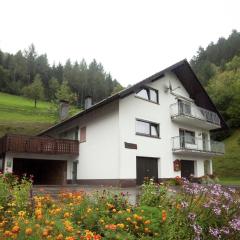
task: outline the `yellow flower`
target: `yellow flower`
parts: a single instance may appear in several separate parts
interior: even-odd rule
[[[124,224],[120,223],[116,225],[118,226],[116,227],[122,228],[122,229],[126,226]]]
[[[24,217],[26,214],[26,212],[24,211],[19,211],[18,214],[19,217],[24,218]]]
[[[179,204],[177,204],[176,207],[177,209],[181,209],[181,205]]]
[[[129,214],[131,211],[130,209],[126,209],[126,210]]]
[[[63,240],[64,238],[65,237],[61,234],[59,234],[56,238],[56,240]]]
[[[93,210],[90,208],[89,208],[87,209],[87,213],[89,213]]]

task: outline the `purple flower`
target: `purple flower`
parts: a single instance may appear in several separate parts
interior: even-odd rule
[[[186,201],[182,201],[181,204],[182,209],[183,208],[187,208],[189,205]]]
[[[192,222],[196,219],[196,214],[192,213],[190,213],[189,212],[188,217]]]
[[[218,239],[222,238],[221,237],[221,234],[219,233],[221,233],[219,229],[218,228],[214,228],[210,227],[209,229],[209,233],[214,237]]]
[[[215,214],[219,216],[220,214],[221,216],[221,209],[217,207],[214,207],[213,210]]]
[[[195,224],[193,225],[194,233],[198,236],[202,233],[202,229],[200,225]]]
[[[231,232],[230,231],[228,227],[222,227],[222,229],[220,231],[226,235],[227,235]]]
[[[231,220],[229,223],[230,227],[236,231],[240,231],[240,218],[238,218]]]

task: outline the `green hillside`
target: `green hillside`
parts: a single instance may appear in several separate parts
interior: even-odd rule
[[[42,101],[37,102],[37,107],[35,109],[33,100],[28,99],[24,97],[12,95],[0,92],[0,136],[1,136],[7,133],[31,134],[35,134],[57,122],[58,120],[58,112],[57,107],[52,104],[48,102]],[[71,108],[71,115],[77,112],[77,108]]]
[[[240,129],[238,129],[233,132],[233,134],[224,141],[225,145],[225,149],[226,151],[225,155],[220,157],[216,157],[213,162],[213,164],[214,172],[220,177],[226,178],[226,177],[234,182],[234,178],[240,178]]]

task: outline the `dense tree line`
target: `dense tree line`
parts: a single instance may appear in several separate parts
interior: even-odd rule
[[[83,103],[86,96],[92,96],[94,102],[99,101],[108,96],[122,89],[122,86],[118,83],[116,79],[113,79],[110,73],[106,73],[101,63],[98,63],[95,59],[89,64],[83,59],[79,62],[72,63],[69,59],[63,66],[62,63],[50,65],[46,54],[39,55],[36,51],[34,46],[32,43],[27,50],[19,51],[15,54],[5,53],[0,50],[0,91],[18,95],[24,95],[35,100],[35,106],[38,99],[53,100],[67,100],[78,105],[79,107],[83,106]]]
[[[230,128],[240,127],[240,33],[235,30],[234,29],[227,39],[223,38],[219,38],[216,44],[212,43],[209,44],[205,50],[200,46],[198,53],[191,59],[191,64],[196,74],[204,86],[216,105],[219,110],[228,124]]]

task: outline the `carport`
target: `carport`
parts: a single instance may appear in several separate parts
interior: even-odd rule
[[[0,139],[0,155],[2,159],[3,164],[2,168],[3,172],[11,172],[21,177],[24,173],[28,176],[33,175],[34,184],[47,185],[62,185],[66,183],[69,162],[74,161],[79,154],[79,142],[75,140],[58,139],[47,137],[36,137],[20,135],[7,135]]]

